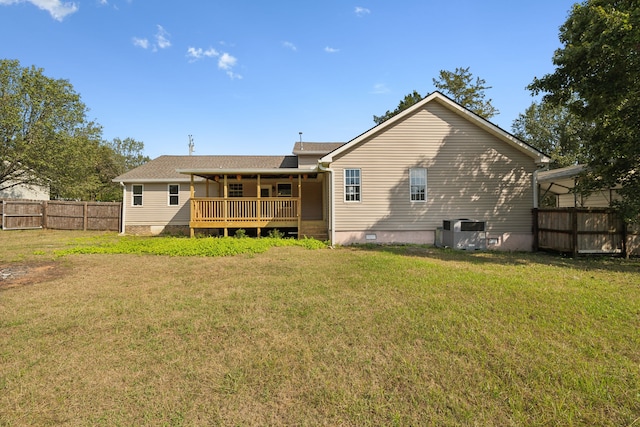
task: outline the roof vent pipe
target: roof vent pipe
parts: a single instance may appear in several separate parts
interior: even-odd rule
[[[304,148],[303,147],[302,136],[303,132],[299,132],[300,140],[300,149],[302,152]]]
[[[194,146],[193,138],[192,135],[188,135],[189,141],[188,145],[189,149],[189,156],[192,156],[194,151],[195,151]]]

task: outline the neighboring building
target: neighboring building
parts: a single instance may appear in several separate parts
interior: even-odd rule
[[[574,192],[576,186],[581,174],[585,169],[585,165],[575,165],[566,167],[538,172],[535,177],[536,182],[540,200],[553,200],[554,207],[563,208],[569,207],[590,208],[602,208],[611,207],[611,203],[619,198],[617,188],[605,188],[595,191],[587,196]]]
[[[189,229],[192,235],[201,228],[211,233],[228,234],[239,228],[255,230],[258,235],[271,228],[293,231],[300,235],[330,239],[333,244],[374,243],[434,243],[437,230],[446,219],[465,218],[486,221],[486,235],[489,248],[507,250],[532,250],[532,209],[534,205],[533,173],[551,160],[545,155],[438,92],[434,92],[415,105],[346,143],[295,143],[292,156],[162,156],[113,180],[124,187],[123,233],[171,233]]]
[[[35,184],[16,183],[17,181],[8,180],[0,184],[0,199],[16,199],[39,200],[50,200],[50,190],[48,186]]]

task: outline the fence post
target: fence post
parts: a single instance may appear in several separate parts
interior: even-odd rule
[[[572,257],[574,257],[575,258],[578,254],[578,223],[577,219],[578,217],[577,212],[577,208],[571,208],[572,216],[571,221],[572,219]]]
[[[85,202],[83,204],[83,231],[85,231],[87,230],[88,220],[88,204],[89,203]]]
[[[44,200],[42,204],[42,228],[47,230],[48,226],[48,201]]]
[[[628,227],[627,222],[623,217],[622,222],[622,254],[625,259],[628,259],[629,257],[628,249],[627,245],[628,233]]]
[[[539,250],[539,213],[537,208],[533,208],[533,251],[536,252]]]

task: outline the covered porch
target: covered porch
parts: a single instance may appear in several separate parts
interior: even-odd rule
[[[326,201],[326,194],[323,174],[315,170],[291,168],[289,169],[249,170],[178,170],[181,173],[190,175],[190,235],[194,237],[197,229],[217,229],[221,235],[228,236],[239,229],[250,230],[259,237],[268,230],[278,229],[300,237],[304,236],[327,239],[327,224],[325,211]]]

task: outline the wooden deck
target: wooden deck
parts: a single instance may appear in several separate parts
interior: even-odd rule
[[[296,198],[245,198],[191,198],[191,207],[190,228],[266,228],[275,227],[300,228],[300,200]]]

